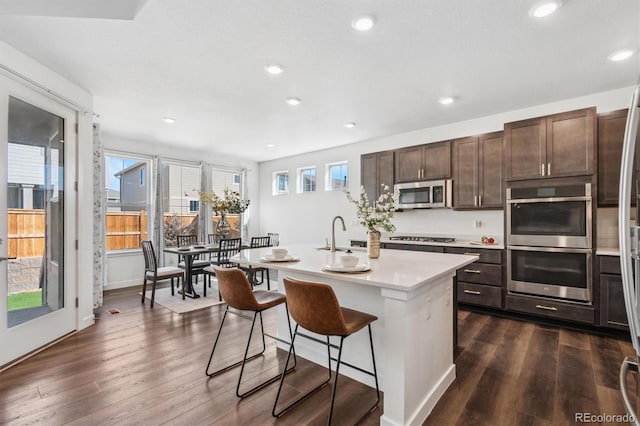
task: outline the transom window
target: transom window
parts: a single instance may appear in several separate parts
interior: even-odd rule
[[[348,189],[348,164],[346,160],[341,162],[329,163],[326,166],[326,183],[325,188],[327,191]]]
[[[273,195],[285,194],[289,194],[289,175],[288,171],[273,172],[273,186],[272,191]]]
[[[298,184],[297,193],[314,192],[316,189],[316,167],[309,167],[299,168],[297,174]]]

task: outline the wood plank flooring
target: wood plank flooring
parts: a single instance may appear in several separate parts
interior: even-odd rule
[[[325,424],[332,385],[326,387],[278,420],[270,416],[277,385],[273,384],[241,401],[235,395],[238,368],[210,379],[203,372],[225,307],[219,306],[180,315],[158,306],[141,305],[136,288],[107,292],[95,326],[76,334],[0,374],[0,424],[33,425],[132,425],[200,425]],[[457,378],[426,421],[426,425],[552,425],[574,424],[574,412],[623,414],[618,387],[618,370],[623,357],[634,353],[630,343],[622,340],[461,310],[459,314],[459,342],[461,347],[456,360]],[[337,424],[352,424],[373,400],[374,390],[340,375],[336,412]],[[234,359],[244,348],[249,322],[231,316],[222,338],[217,366]],[[299,358],[297,370],[288,376],[283,398],[292,398],[323,379],[327,371]],[[250,363],[246,370],[247,386],[280,371],[286,355],[267,339],[268,348],[265,357]],[[381,412],[381,408],[368,415],[362,424],[378,425]],[[264,321],[267,332],[275,328],[275,315],[267,314]],[[118,308],[121,313],[109,316],[107,309]]]

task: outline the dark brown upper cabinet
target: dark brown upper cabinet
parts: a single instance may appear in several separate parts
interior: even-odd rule
[[[502,157],[503,142],[502,138],[503,132],[496,132],[487,134],[458,139],[453,142],[453,208],[458,209],[498,209],[503,208],[504,180]]]
[[[618,206],[620,165],[622,154],[624,135],[628,110],[624,109],[602,114],[598,114],[598,206]],[[635,178],[632,183],[632,204],[636,204]],[[640,144],[640,131],[638,134],[638,141]],[[636,168],[638,167],[634,167],[634,177]]]
[[[395,183],[410,182],[436,179],[451,178],[451,141],[446,141],[398,149],[395,152]]]
[[[388,185],[391,191],[393,191],[394,181],[394,151],[384,151],[382,152],[365,154],[361,155],[361,184],[365,189],[371,204],[378,198],[382,191],[382,184]]]
[[[595,169],[594,163],[596,126],[596,118],[595,107],[589,108],[504,124],[504,141],[506,176],[507,181],[587,175],[593,174]]]

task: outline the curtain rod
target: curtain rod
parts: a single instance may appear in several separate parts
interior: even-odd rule
[[[73,107],[77,110],[86,114],[91,114],[98,119],[101,116],[90,109],[79,104],[49,88],[16,71],[9,67],[3,64],[0,64],[0,68],[26,82],[30,84]]]

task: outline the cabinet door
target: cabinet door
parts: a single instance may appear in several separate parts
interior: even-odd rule
[[[502,132],[480,136],[478,147],[479,157],[479,172],[478,189],[479,201],[478,203],[480,208],[503,208],[503,200],[505,191],[504,186],[503,164],[502,151],[503,144],[502,137]]]
[[[596,125],[595,116],[595,108],[590,108],[554,115],[547,118],[547,164],[546,177],[559,177],[594,174],[594,167],[595,129]]]
[[[598,138],[597,142],[598,150],[598,206],[618,206],[620,164],[626,121],[628,110],[624,109],[604,114],[598,114]],[[635,179],[632,182],[632,204],[635,205],[636,200]],[[638,140],[640,143],[640,131],[638,134]]]
[[[451,176],[451,141],[447,141],[424,145],[423,157],[423,172],[422,176],[423,180],[450,178]]]
[[[505,162],[506,170],[506,180],[514,180],[537,179],[542,177],[542,165],[546,163],[545,128],[545,119],[533,119],[523,121],[505,124],[504,137]]]
[[[393,151],[386,151],[378,154],[377,162],[378,176],[378,196],[382,188],[381,185],[388,185],[391,191],[393,191],[394,181],[394,155]]]
[[[455,140],[453,144],[453,207],[460,209],[475,208],[477,205],[478,185],[478,166],[479,162],[478,155],[478,137],[470,137],[462,139]]]
[[[422,146],[416,146],[414,147],[402,148],[395,151],[395,181],[396,183],[417,181],[421,179],[423,165],[422,160],[423,150]]]
[[[375,152],[370,154],[365,154],[361,156],[361,186],[364,187],[370,201],[372,202],[377,198],[378,184],[377,155]],[[356,199],[359,195],[353,194]]]
[[[625,306],[622,284],[621,276],[617,275],[600,274],[600,326],[622,329],[628,329],[628,323]]]

